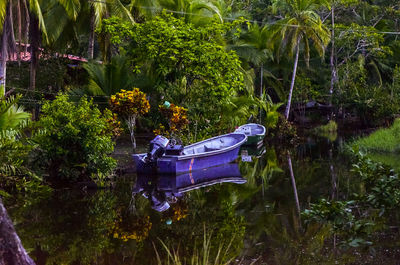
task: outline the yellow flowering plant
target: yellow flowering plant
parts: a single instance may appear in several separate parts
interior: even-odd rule
[[[167,103],[169,104],[159,105],[159,109],[162,115],[167,119],[168,123],[168,129],[164,126],[160,124],[158,129],[152,131],[157,135],[165,135],[168,137],[173,138],[175,135],[180,134],[182,130],[186,129],[189,122],[187,115],[187,109],[176,105],[171,103],[171,104]]]
[[[146,97],[146,94],[137,88],[132,88],[134,89],[128,91],[122,90],[114,95],[111,96],[110,100],[111,110],[117,114],[124,119],[129,129],[132,143],[134,149],[136,149],[136,141],[134,135],[134,130],[136,122],[136,118],[140,115],[146,114],[150,109],[150,104]]]

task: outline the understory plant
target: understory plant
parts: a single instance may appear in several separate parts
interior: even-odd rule
[[[30,146],[23,143],[22,131],[29,122],[30,114],[24,111],[18,104],[19,96],[12,96],[5,98],[4,88],[0,88],[0,180],[2,186],[10,184],[10,182],[14,183],[18,177],[26,176],[31,174],[30,170],[24,166],[25,159],[30,148]]]
[[[59,94],[54,101],[48,101],[43,105],[41,118],[35,126],[35,134],[32,140],[38,145],[33,154],[34,159],[39,168],[48,172],[50,178],[65,178],[69,180],[83,179],[89,177],[96,178],[99,176],[110,175],[116,165],[116,161],[108,155],[113,152],[114,146],[112,129],[107,119],[92,102],[83,97],[77,102],[70,102],[68,96],[63,94]]]
[[[181,141],[183,136],[183,132],[187,127],[189,121],[187,117],[187,109],[166,101],[164,104],[159,106],[159,110],[165,120],[166,120],[167,126],[160,124],[157,129],[153,131],[156,135],[164,135],[169,138],[173,138],[179,142]]]
[[[146,98],[146,94],[141,91],[137,88],[133,88],[132,90],[122,90],[114,95],[111,96],[110,103],[112,111],[118,114],[125,121],[130,133],[131,141],[134,149],[136,149],[136,140],[134,135],[134,131],[137,117],[146,113],[150,110],[150,103]]]

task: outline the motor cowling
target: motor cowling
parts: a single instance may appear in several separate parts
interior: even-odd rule
[[[146,159],[150,161],[154,161],[156,158],[160,157],[164,154],[165,150],[168,145],[169,141],[170,140],[165,137],[160,135],[158,135],[150,142],[149,151],[147,155]]]

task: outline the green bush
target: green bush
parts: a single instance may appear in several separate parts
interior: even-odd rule
[[[58,177],[63,177],[69,180],[74,180],[96,176],[103,176],[112,172],[116,165],[116,161],[108,155],[114,150],[114,144],[112,140],[112,132],[106,119],[92,101],[88,101],[85,97],[81,98],[77,104],[68,101],[68,96],[59,94],[54,101],[44,103],[42,116],[36,126],[36,134],[33,139],[37,143],[38,147],[35,151],[36,160],[42,168],[45,168],[51,178]]]

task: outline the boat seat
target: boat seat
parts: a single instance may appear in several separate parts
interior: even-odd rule
[[[209,152],[219,150],[219,148],[210,147],[206,146],[204,146],[205,152]]]

